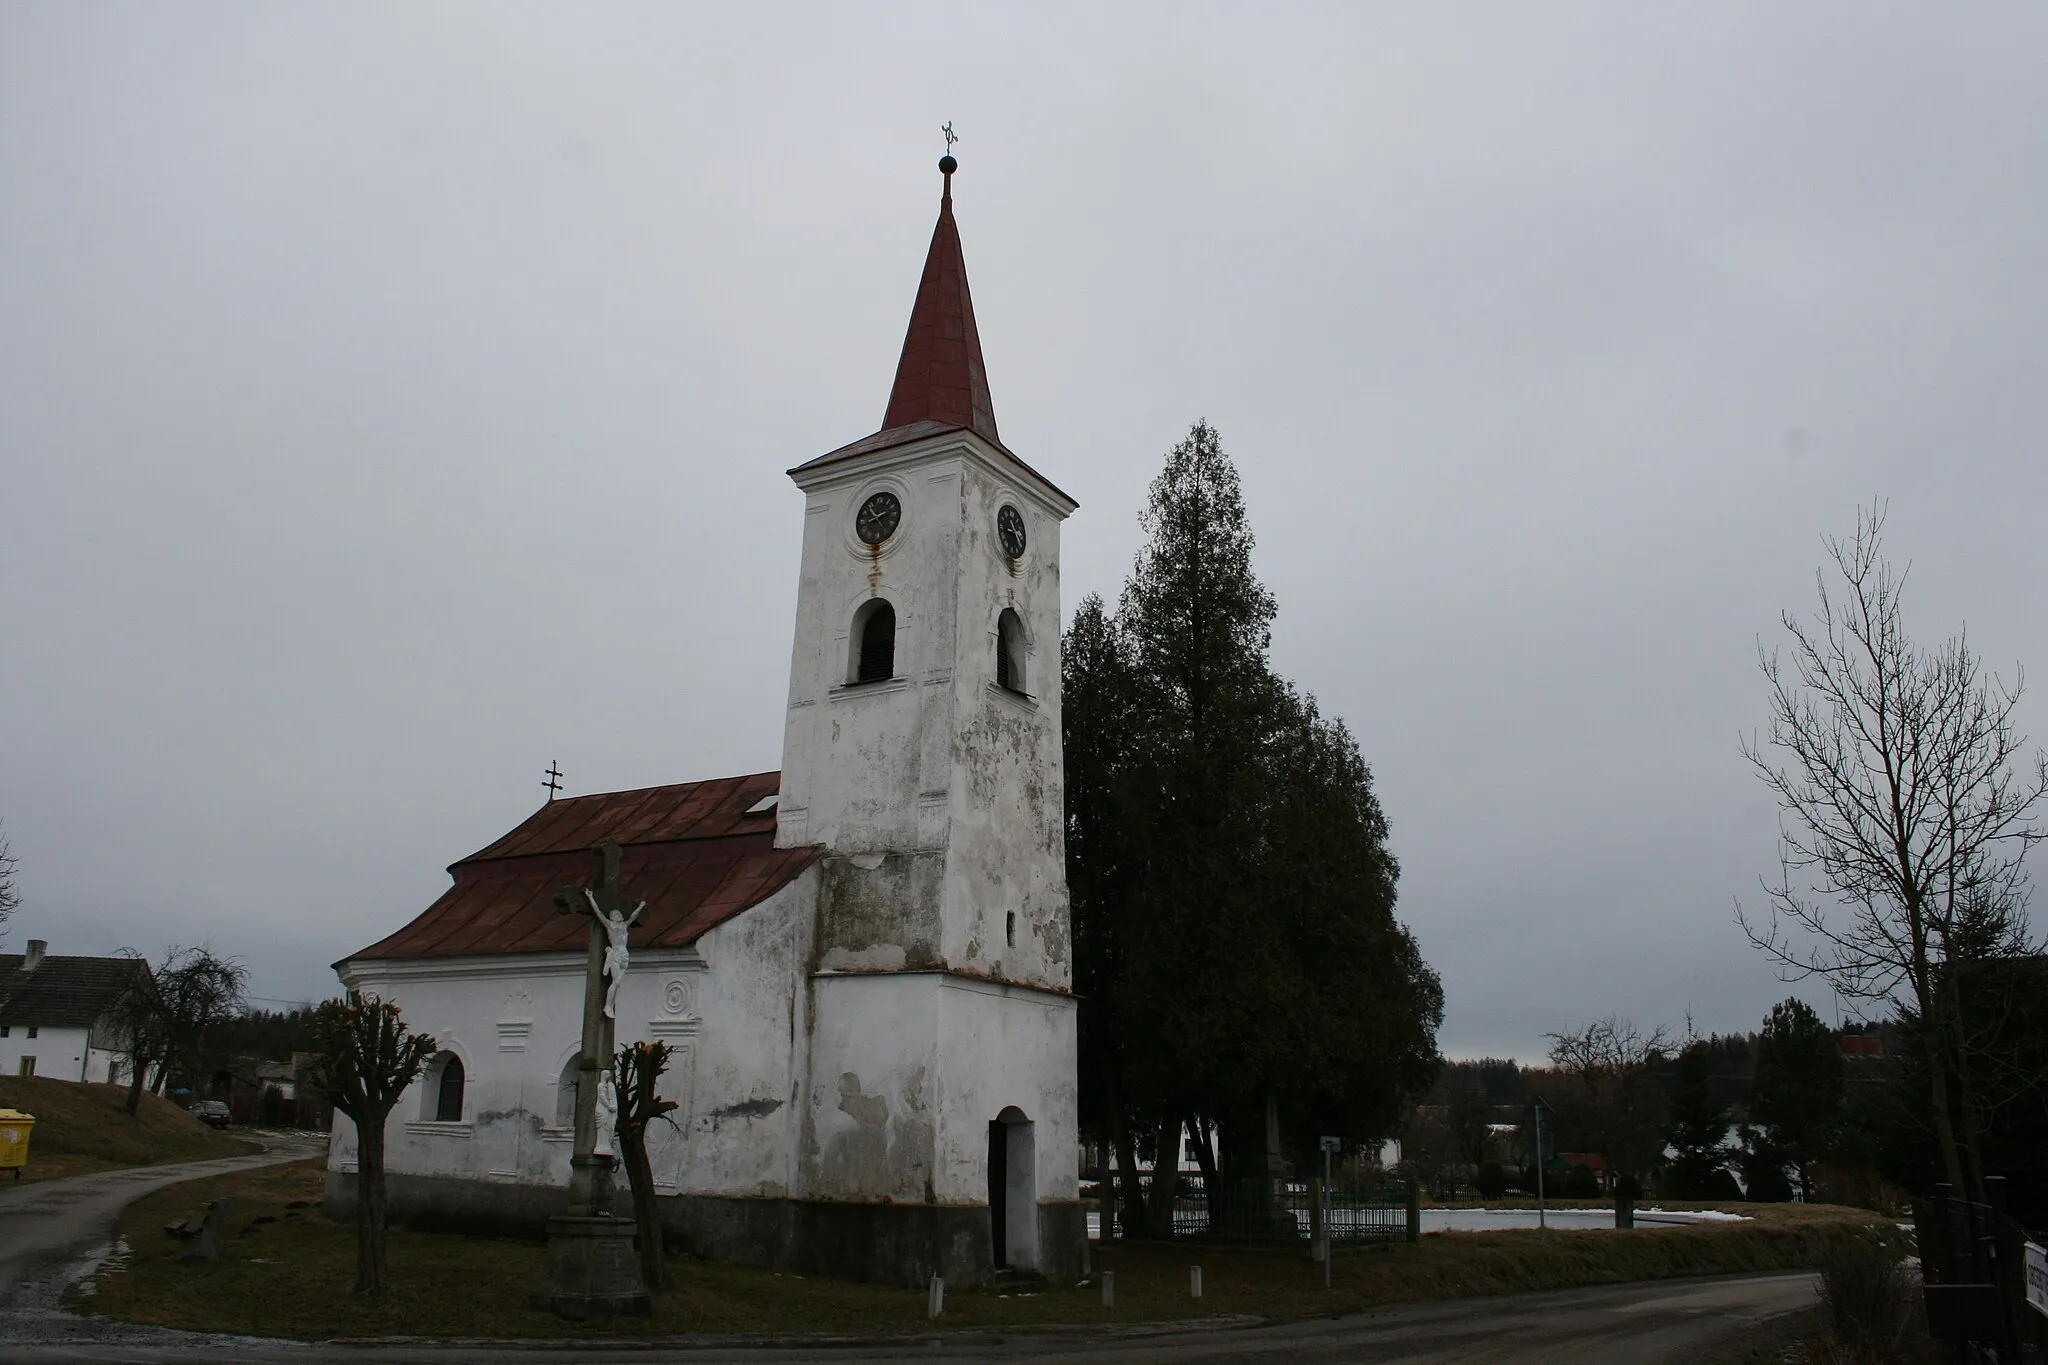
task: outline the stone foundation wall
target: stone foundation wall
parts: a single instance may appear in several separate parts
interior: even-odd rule
[[[677,1195],[660,1198],[660,1218],[669,1244],[709,1259],[843,1279],[922,1287],[935,1272],[961,1287],[985,1282],[994,1274],[987,1207],[832,1202]],[[563,1209],[565,1190],[516,1184],[394,1174],[386,1176],[388,1205],[393,1221],[416,1230],[542,1240],[547,1218]],[[1041,1271],[1057,1283],[1077,1278],[1086,1225],[1082,1204],[1045,1202],[1039,1208]],[[323,1205],[330,1218],[353,1218],[356,1175],[328,1171]],[[630,1215],[630,1196],[621,1183],[615,1210]]]

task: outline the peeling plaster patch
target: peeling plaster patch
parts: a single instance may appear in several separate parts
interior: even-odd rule
[[[886,1123],[888,1115],[886,1099],[880,1096],[866,1096],[861,1093],[861,1081],[857,1074],[846,1071],[839,1080],[840,1100],[838,1108],[851,1116],[863,1126],[880,1127]]]
[[[765,1117],[782,1107],[782,1100],[770,1098],[754,1098],[710,1111],[709,1117],[713,1119],[725,1117],[756,1118]]]
[[[864,871],[871,871],[881,868],[886,860],[882,853],[859,853],[851,856],[849,860],[853,866]]]

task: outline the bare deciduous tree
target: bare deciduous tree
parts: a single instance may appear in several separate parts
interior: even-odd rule
[[[0,828],[0,927],[4,925],[19,906],[19,896],[16,885],[16,875],[19,859],[12,853],[4,834],[4,828]]]
[[[248,969],[236,959],[217,956],[207,948],[168,948],[158,968],[141,972],[115,1009],[116,1025],[123,1034],[132,1069],[127,1112],[136,1113],[152,1066],[156,1069],[155,1083],[160,1087],[168,1073],[181,1066],[188,1073],[197,1073],[209,1030],[238,1016],[243,1006]],[[131,949],[123,949],[123,956],[142,957]]]
[[[1551,1062],[1582,1089],[1588,1123],[1598,1138],[1600,1154],[1618,1176],[1645,1176],[1662,1156],[1668,1124],[1668,1102],[1656,1072],[1670,1042],[1666,1030],[1659,1027],[1646,1034],[1626,1019],[1610,1016],[1571,1032],[1549,1034]]]
[[[1902,1004],[1921,1018],[1932,1120],[1948,1181],[1982,1198],[1970,1043],[1962,1029],[1957,966],[1988,945],[1987,917],[2009,938],[2024,914],[2026,851],[2045,834],[2032,820],[2048,788],[2048,758],[2037,751],[2029,765],[2013,718],[2023,687],[1987,675],[1962,632],[1936,650],[1921,649],[1906,634],[1901,604],[1908,571],[1894,569],[1881,553],[1884,506],[1859,512],[1853,539],[1825,542],[1843,588],[1831,592],[1825,569],[1816,574],[1819,608],[1810,623],[1784,613],[1792,662],[1759,647],[1760,664],[1771,689],[1767,739],[1749,738],[1741,750],[1781,806],[1780,878],[1763,884],[1769,912],[1759,921],[1737,904],[1737,919],[1752,943],[1775,959],[1786,979],[1819,976],[1845,999]]]

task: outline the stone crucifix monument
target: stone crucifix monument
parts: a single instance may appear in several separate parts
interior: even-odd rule
[[[606,1093],[611,1083],[618,987],[629,963],[628,934],[644,912],[644,902],[627,905],[619,886],[621,850],[610,838],[593,847],[593,871],[588,885],[562,888],[554,897],[557,912],[590,916],[585,972],[582,1036],[578,1065],[568,1209],[548,1221],[550,1279],[532,1297],[535,1304],[572,1319],[649,1314],[652,1302],[641,1277],[633,1245],[635,1221],[612,1216],[613,1173],[617,1165],[609,1123],[616,1112],[616,1100]]]

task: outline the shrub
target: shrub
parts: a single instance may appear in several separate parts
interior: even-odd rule
[[[1590,1166],[1573,1162],[1563,1183],[1562,1193],[1565,1197],[1578,1198],[1600,1198],[1601,1192],[1598,1177]]]
[[[1485,1200],[1498,1200],[1505,1194],[1508,1187],[1508,1179],[1505,1170],[1498,1162],[1489,1161],[1481,1164],[1476,1173],[1475,1182],[1480,1195]]]
[[[1845,1241],[1830,1250],[1822,1264],[1820,1294],[1836,1339],[1844,1345],[1860,1349],[1881,1359],[1898,1352],[1911,1320],[1911,1286],[1896,1249],[1859,1238]]]
[[[1789,1202],[1793,1197],[1792,1187],[1782,1167],[1773,1162],[1765,1161],[1751,1164],[1747,1173],[1749,1180],[1747,1199],[1757,1202]]]
[[[1743,1192],[1733,1173],[1724,1168],[1715,1172],[1708,1183],[1704,1198],[1716,1201],[1740,1201],[1743,1197]]]

